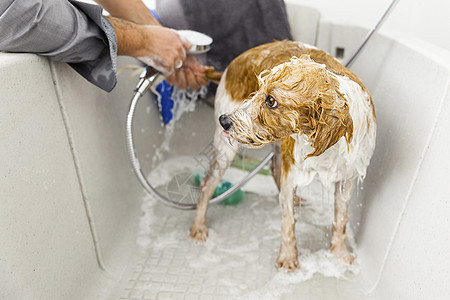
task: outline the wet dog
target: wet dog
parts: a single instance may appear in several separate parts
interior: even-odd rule
[[[213,160],[207,175],[201,184],[196,215],[190,233],[193,239],[203,241],[207,239],[206,212],[209,201],[217,184],[233,159],[240,144],[250,148],[259,148],[273,142],[276,146],[272,166],[273,174],[279,190],[279,202],[282,214],[281,245],[277,261],[278,268],[293,270],[299,267],[295,234],[294,199],[301,192],[301,188],[309,184],[316,176],[328,188],[335,187],[335,217],[332,229],[331,252],[347,263],[352,263],[355,258],[346,245],[347,208],[356,181],[364,178],[375,146],[376,128],[376,117],[372,99],[368,91],[358,77],[325,52],[299,42],[279,41],[256,47],[245,52],[234,60],[223,73],[217,90],[215,102],[215,115],[218,122],[215,134]]]

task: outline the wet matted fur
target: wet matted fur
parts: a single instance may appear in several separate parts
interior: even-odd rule
[[[279,200],[282,216],[280,251],[277,260],[277,267],[292,270],[299,267],[295,233],[294,200],[303,187],[307,185],[316,177],[328,188],[335,186],[335,219],[333,225],[330,251],[347,263],[352,263],[355,257],[346,246],[347,207],[353,192],[355,181],[364,179],[375,146],[376,128],[375,110],[371,96],[359,78],[330,55],[309,45],[285,40],[262,45],[246,51],[231,63],[221,77],[215,100],[215,116],[218,121],[214,141],[214,150],[212,163],[206,177],[201,183],[196,216],[190,232],[193,239],[203,241],[207,239],[206,214],[208,203],[216,186],[237,152],[239,145],[255,149],[274,142],[275,154],[272,165],[273,175],[280,191]]]

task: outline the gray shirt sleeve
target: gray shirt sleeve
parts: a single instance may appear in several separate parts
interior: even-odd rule
[[[116,68],[117,40],[112,26],[108,20],[102,16],[102,7],[72,0],[0,0],[0,51],[34,53],[48,57],[56,61],[66,62],[90,82],[107,91],[111,91],[116,83]]]

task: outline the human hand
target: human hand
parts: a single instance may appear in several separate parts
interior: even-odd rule
[[[203,74],[205,72],[206,68],[199,63],[194,56],[190,55],[186,56],[186,52],[191,48],[192,44],[173,30],[166,28],[170,31],[171,35],[168,34],[167,30],[157,30],[164,27],[152,28],[155,26],[149,26],[155,38],[152,41],[158,40],[167,47],[154,47],[153,53],[161,53],[156,55],[154,60],[151,56],[142,57],[138,57],[138,59],[149,65],[154,67],[165,75],[168,83],[176,86],[181,89],[187,89],[196,90],[201,86],[207,84],[207,81]],[[182,47],[180,47],[180,42],[182,43]],[[174,32],[177,36],[173,36]],[[161,37],[157,35],[161,33]]]
[[[176,31],[171,29],[159,26],[150,25],[148,26],[143,26],[144,42],[144,46],[135,57],[148,65],[153,67],[166,76],[170,76],[175,70],[181,68],[186,57],[186,53],[192,46],[190,42],[178,35]]]
[[[208,81],[205,77],[204,74],[207,68],[203,66],[196,60],[194,56],[188,55],[183,63],[183,67],[177,70],[169,76],[166,77],[166,81],[170,84],[174,85],[181,89],[188,88],[192,90],[197,90],[201,86],[206,85]]]
[[[150,66],[160,71],[163,75],[168,76],[172,73],[177,66],[181,67],[187,51],[192,46],[190,42],[184,39],[174,30],[157,25],[141,25],[118,18],[112,17],[107,17],[115,30],[117,42],[117,54],[135,57]]]
[[[193,56],[188,56],[186,60],[186,52],[192,47],[191,43],[184,39],[174,30],[156,25],[141,25],[117,18],[112,17],[108,17],[116,33],[118,49],[118,55],[125,55],[134,57],[140,60],[146,64],[156,69],[166,76],[168,82],[175,85],[181,89],[188,87],[193,90],[197,89],[200,85],[205,85],[207,81],[203,76],[206,68],[200,65]]]

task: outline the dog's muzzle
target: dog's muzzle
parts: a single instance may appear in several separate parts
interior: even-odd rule
[[[219,117],[219,121],[224,130],[226,131],[230,129],[232,124],[231,121],[227,115],[228,114],[223,114]]]

